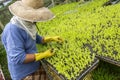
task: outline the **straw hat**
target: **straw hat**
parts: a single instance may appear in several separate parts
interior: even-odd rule
[[[10,5],[9,8],[10,12],[14,15],[17,16],[22,19],[28,21],[33,22],[37,22],[49,20],[55,17],[54,16],[53,14],[48,8],[44,7],[43,6],[44,3],[43,0],[20,0],[22,1],[17,1]]]

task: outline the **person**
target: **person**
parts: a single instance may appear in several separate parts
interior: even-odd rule
[[[48,37],[39,36],[37,33],[36,27],[35,23],[49,20],[53,19],[55,17],[54,14],[47,8],[42,6],[44,5],[43,0],[20,0],[22,1],[17,1],[10,5],[9,8],[10,12],[14,15],[13,16],[10,21],[5,27],[2,33],[2,42],[5,48],[7,55],[8,67],[12,80],[46,80],[48,79],[47,76],[42,67],[39,60],[43,59],[44,58],[50,57],[54,55],[54,51],[53,49],[49,49],[44,52],[40,52],[40,53],[37,52],[36,43],[41,44],[46,43],[52,41],[62,42],[63,41],[61,37],[58,36]],[[42,74],[43,76],[45,78],[42,78]],[[43,75],[42,73],[41,71],[43,71]]]

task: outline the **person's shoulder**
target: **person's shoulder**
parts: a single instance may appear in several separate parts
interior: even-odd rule
[[[13,25],[10,21],[8,24],[7,23],[4,29],[5,32],[19,32],[20,27],[19,29],[18,26],[14,24]]]
[[[13,24],[10,22],[4,27],[7,29],[14,29],[12,30],[16,29],[15,30],[19,29],[18,26],[19,25]]]

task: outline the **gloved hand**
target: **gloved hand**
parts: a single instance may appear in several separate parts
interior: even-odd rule
[[[53,49],[50,49],[42,53],[36,53],[35,56],[35,61],[41,60],[41,59],[49,57],[54,55],[54,53]]]
[[[60,43],[64,41],[62,40],[64,39],[60,38],[60,36],[56,36],[52,37],[44,37],[43,41],[44,43],[52,41],[60,42]]]

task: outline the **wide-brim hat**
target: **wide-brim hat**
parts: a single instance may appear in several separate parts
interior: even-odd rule
[[[55,17],[54,15],[48,8],[44,7],[43,6],[43,0],[20,0],[22,1],[17,1],[10,5],[9,8],[10,12],[14,15],[24,20],[32,22],[38,22],[50,20]]]

